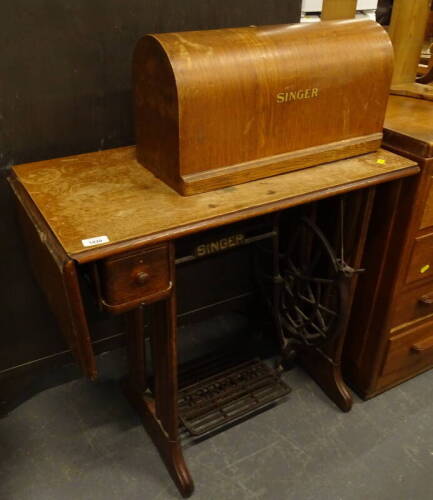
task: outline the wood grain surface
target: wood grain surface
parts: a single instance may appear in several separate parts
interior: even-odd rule
[[[414,1],[402,0],[395,0],[393,4],[392,14],[389,32],[393,44],[395,60],[395,64],[392,82],[393,86],[396,85],[415,82],[416,74],[426,29],[427,21],[430,9],[431,0],[418,0]]]
[[[399,96],[390,96],[385,122],[384,137],[384,147],[416,160],[421,170],[420,175],[401,181],[401,191],[394,190],[393,184],[379,187],[377,202],[374,208],[362,266],[368,271],[360,277],[354,301],[343,360],[346,376],[354,388],[364,397],[369,398],[404,381],[433,366],[431,351],[415,351],[431,341],[433,290],[433,274],[431,270],[433,263],[433,222],[432,199],[433,157],[433,103],[425,100]]]
[[[407,271],[406,283],[409,283],[420,280],[427,280],[431,278],[433,274],[433,234],[430,233],[416,238],[412,250],[410,260]]]
[[[188,197],[182,197],[137,162],[134,147],[121,148],[16,166],[13,170],[18,179],[27,191],[68,254],[81,262],[93,260],[96,252],[99,258],[120,252],[125,247],[131,250],[144,244],[171,239],[187,234],[318,199],[376,184],[416,173],[418,169],[412,161],[382,150],[377,152],[248,183]],[[86,248],[81,240],[105,235],[109,238],[109,243]]]
[[[391,90],[391,94],[395,95],[406,96],[426,100],[433,101],[433,84],[423,84],[415,82],[410,82],[408,83],[398,84],[392,85]]]
[[[427,182],[428,184],[427,196],[426,197],[425,204],[422,216],[419,227],[419,229],[424,229],[433,226],[433,178],[431,175]]]
[[[396,300],[393,309],[392,316],[390,322],[390,327],[393,329],[401,328],[401,326],[421,319],[432,319],[433,311],[433,284],[431,280],[425,284],[420,285],[403,292],[399,295],[399,300]]]
[[[79,285],[79,281],[75,264],[67,255],[23,189],[21,184],[11,182],[16,197],[18,214],[29,260],[31,264],[34,277],[43,292],[63,334],[77,361],[86,375],[92,379],[97,376],[96,363],[90,337],[88,325],[84,310],[83,299]]]
[[[349,19],[354,17],[356,13],[357,0],[324,0],[323,3],[321,16],[321,20],[325,21],[328,20],[345,19]]]
[[[392,47],[388,36],[381,26],[369,20],[342,20],[308,24],[267,26],[147,35],[139,41],[134,52],[133,69],[137,157],[142,164],[180,193],[188,195],[211,190],[376,150],[380,145],[384,117],[392,72]]]
[[[433,326],[433,323],[430,321],[390,338],[388,342],[383,367],[381,372],[380,387],[386,387],[408,379],[432,366],[433,362],[433,339],[431,334]]]
[[[411,153],[422,158],[428,158],[433,157],[433,102],[401,96],[390,96],[386,114],[384,127],[385,143],[390,146],[397,147],[401,150],[407,153]]]

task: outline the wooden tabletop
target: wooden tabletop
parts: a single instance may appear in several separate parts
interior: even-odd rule
[[[349,159],[334,162],[206,193],[183,197],[156,178],[135,160],[135,147],[125,147],[110,150],[20,165],[13,168],[17,181],[23,186],[67,253],[80,262],[90,261],[149,243],[175,238],[194,232],[349,191],[414,174],[418,171],[415,162],[383,150]],[[106,237],[106,241],[89,247],[84,246],[83,240]]]
[[[433,102],[421,99],[411,97],[395,96],[391,95],[389,98],[384,126],[385,128],[384,142],[388,145],[407,151],[424,158],[428,158],[433,157]]]

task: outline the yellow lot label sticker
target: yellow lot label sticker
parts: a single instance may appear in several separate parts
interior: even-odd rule
[[[386,160],[384,159],[377,159],[377,163],[380,164],[385,164],[386,162]]]
[[[424,273],[430,269],[430,265],[428,263],[426,266],[425,264],[422,268],[421,266],[420,273]]]

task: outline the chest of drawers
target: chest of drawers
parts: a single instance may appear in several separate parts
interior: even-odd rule
[[[376,198],[364,259],[365,275],[361,277],[354,304],[350,329],[352,334],[345,347],[344,361],[346,377],[362,396],[371,397],[433,366],[433,103],[408,97],[390,96],[385,123],[384,141],[385,147],[417,161],[422,169],[421,175],[405,183],[399,192],[394,191],[386,203],[387,187]]]

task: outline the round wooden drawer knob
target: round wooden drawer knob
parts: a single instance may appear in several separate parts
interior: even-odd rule
[[[144,272],[140,272],[136,274],[135,279],[135,283],[139,285],[143,285],[144,284],[148,281],[150,277],[148,273]]]
[[[418,302],[424,305],[432,305],[433,303],[433,296],[431,295],[422,295],[418,300]]]

